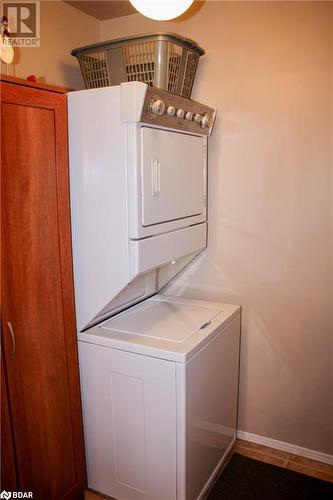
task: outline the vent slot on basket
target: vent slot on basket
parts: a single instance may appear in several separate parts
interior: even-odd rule
[[[146,42],[123,46],[123,55],[127,81],[141,81],[151,86],[154,84],[154,76],[155,70],[154,66],[155,52],[155,46],[156,42]]]
[[[82,72],[84,76],[87,88],[97,88],[101,87],[108,86],[110,81],[107,60],[107,51],[97,51],[99,52],[85,54],[81,55],[79,59]]]
[[[192,89],[195,75],[198,63],[198,58],[195,53],[189,52],[187,54],[187,60],[185,73],[184,78],[183,87],[181,93],[183,96],[189,98],[191,94]]]
[[[184,50],[183,48],[173,43],[169,43],[168,52],[169,56],[168,69],[168,91],[175,93],[177,93],[178,86],[178,82],[181,75],[180,73],[181,61]]]

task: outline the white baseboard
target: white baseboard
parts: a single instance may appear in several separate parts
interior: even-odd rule
[[[265,446],[271,447],[271,448],[283,451],[328,464],[333,466],[333,455],[326,454],[318,451],[301,447],[290,443],[284,442],[250,433],[239,430],[237,432],[237,438]]]

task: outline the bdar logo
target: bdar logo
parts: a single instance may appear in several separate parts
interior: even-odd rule
[[[2,499],[6,499],[7,500],[11,498],[12,497],[12,493],[10,492],[5,491],[7,490],[3,490],[0,495],[1,500]]]
[[[30,491],[28,492],[17,491],[9,492],[5,490],[3,490],[0,495],[0,499],[6,499],[4,500],[13,499],[32,499],[33,497],[33,492]]]

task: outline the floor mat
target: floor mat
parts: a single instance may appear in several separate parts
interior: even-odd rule
[[[208,500],[333,500],[333,484],[279,467],[242,456],[238,454],[234,454],[226,468],[209,495]]]

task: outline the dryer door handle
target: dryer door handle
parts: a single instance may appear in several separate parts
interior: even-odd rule
[[[155,197],[160,195],[160,162],[158,158],[152,158],[151,161],[151,169],[152,189],[152,196]]]

